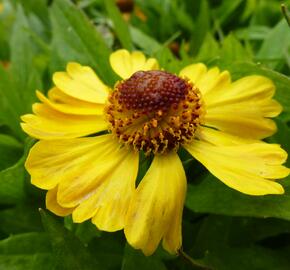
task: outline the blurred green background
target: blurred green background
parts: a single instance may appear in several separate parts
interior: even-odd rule
[[[276,98],[284,107],[284,111],[276,120],[279,131],[267,141],[280,144],[290,152],[290,80],[288,76],[290,68],[290,29],[286,19],[288,13],[282,14],[280,5],[290,6],[290,1],[260,0],[122,0],[118,1],[108,0],[81,0],[77,1],[61,0],[1,0],[0,5],[0,270],[45,269],[114,269],[131,270],[198,269],[183,258],[171,256],[160,248],[153,256],[147,257],[127,245],[122,232],[110,233],[99,232],[91,223],[73,224],[70,218],[59,218],[43,210],[39,213],[39,208],[45,209],[44,192],[32,186],[23,166],[28,150],[34,142],[21,131],[19,124],[21,115],[30,112],[32,103],[36,102],[35,89],[47,91],[52,84],[51,77],[53,72],[64,69],[68,61],[75,61],[91,66],[107,84],[113,86],[117,77],[110,68],[108,58],[112,51],[121,47],[131,50],[140,49],[146,54],[157,58],[162,68],[175,73],[187,64],[201,61],[210,66],[217,66],[230,71],[234,79],[251,74],[259,74],[272,78],[277,88]],[[186,170],[189,184],[183,223],[184,250],[205,267],[224,270],[267,269],[290,270],[290,177],[282,181],[286,191],[285,195],[254,197],[241,194],[225,186],[206,171],[200,164],[183,154],[183,163]]]

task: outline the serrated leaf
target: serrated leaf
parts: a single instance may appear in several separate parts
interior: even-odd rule
[[[229,34],[224,40],[222,46],[220,54],[221,60],[224,63],[232,63],[238,61],[248,61],[252,60],[250,55],[247,51],[242,45],[233,34]]]
[[[210,33],[208,32],[203,43],[200,48],[197,56],[196,57],[196,61],[201,61],[203,62],[211,60],[218,57],[220,52],[220,48],[218,43]]]

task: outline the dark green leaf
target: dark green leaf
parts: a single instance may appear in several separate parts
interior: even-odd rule
[[[25,198],[26,194],[24,189],[25,185],[25,170],[23,165],[24,163],[24,158],[21,158],[18,163],[17,163],[13,166],[6,169],[0,172],[0,203],[7,204],[9,204],[21,201]]]
[[[122,261],[124,252],[124,248],[126,241],[124,238],[123,232],[101,232],[101,234],[96,238],[89,242],[88,247],[95,256],[99,262],[102,266],[106,266],[106,269],[110,270],[117,269],[121,269]]]
[[[147,257],[140,251],[134,249],[127,244],[125,250],[124,258],[123,259],[122,270],[133,270],[137,269],[142,270],[166,270],[166,268],[163,262],[159,259],[153,256]]]
[[[217,10],[216,11],[217,17],[221,24],[223,24],[227,22],[233,15],[234,13],[242,3],[244,1],[240,0],[233,1],[231,0],[224,0]]]
[[[209,175],[198,184],[194,185],[188,185],[188,191],[187,195],[186,206],[193,211],[199,213],[208,213],[221,214],[233,216],[272,217],[290,220],[290,205],[289,184],[284,195],[251,196],[240,193],[226,186],[220,181],[210,174]],[[285,184],[288,184],[290,179],[288,181],[284,180]]]
[[[74,236],[71,232],[64,228],[62,224],[54,217],[50,214],[43,210],[40,210],[43,225],[48,233],[52,246],[55,256],[55,263],[56,269],[65,270],[74,269],[76,270],[103,269],[105,268],[101,268],[98,262],[95,258],[76,236]]]
[[[14,234],[28,232],[42,231],[43,230],[38,210],[39,205],[34,202],[29,203],[20,203],[19,205],[0,211],[0,230],[8,235],[10,234]]]
[[[252,242],[246,245],[237,241],[233,242],[232,228],[237,225],[234,219],[230,217],[216,216],[210,216],[204,220],[203,225],[199,231],[198,237],[190,253],[200,257],[206,256],[202,260],[214,269],[229,270],[236,269],[240,270],[249,269],[261,269],[270,270],[275,269],[284,270],[289,269],[290,261],[287,255],[289,251],[289,247],[285,247],[278,250],[267,248],[261,244]],[[248,237],[247,231],[241,231],[235,236],[240,239]]]
[[[46,234],[42,233],[26,233],[28,234],[23,234],[12,236],[4,240],[0,241],[0,269],[11,270],[21,270],[26,269],[33,270],[37,270],[41,269],[46,270],[51,270],[53,265],[53,258],[51,254],[51,249],[50,245],[49,240]]]
[[[2,134],[0,134],[0,154],[1,158],[0,163],[0,171],[6,168],[11,166],[17,162],[21,156],[23,152],[23,148],[22,144],[12,137],[8,135]]]

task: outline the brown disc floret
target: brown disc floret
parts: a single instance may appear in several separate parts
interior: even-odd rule
[[[127,80],[117,83],[109,98],[109,103],[106,109],[107,117],[110,124],[110,129],[125,145],[131,145],[137,150],[142,150],[147,154],[152,153],[156,154],[161,153],[178,148],[180,144],[190,141],[194,136],[196,130],[200,124],[202,113],[202,104],[199,90],[188,81],[188,80],[167,72],[158,70],[150,71],[139,71],[135,73]]]

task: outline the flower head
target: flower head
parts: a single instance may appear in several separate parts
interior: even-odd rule
[[[75,63],[69,63],[65,72],[56,72],[53,77],[55,86],[48,92],[48,98],[37,90],[37,95],[41,102],[33,105],[33,114],[23,115],[22,127],[25,132],[40,140],[31,149],[26,162],[26,166],[33,184],[48,191],[46,197],[47,208],[56,214],[62,216],[72,214],[73,222],[82,222],[89,219],[101,230],[109,231],[124,230],[128,242],[148,255],[153,253],[161,240],[165,249],[171,253],[176,253],[182,244],[181,226],[183,206],[186,193],[186,176],[177,152],[182,146],[196,159],[202,163],[209,171],[229,187],[250,195],[283,194],[283,187],[274,179],[285,178],[290,171],[282,165],[288,156],[278,145],[265,143],[261,140],[271,135],[277,130],[275,124],[270,118],[278,115],[281,111],[281,106],[272,98],[276,89],[269,79],[256,75],[248,76],[232,82],[228,71],[221,72],[218,68],[207,69],[204,64],[193,64],[182,69],[178,76],[159,69],[157,61],[152,58],[148,59],[140,52],[129,53],[125,50],[119,50],[111,54],[110,62],[113,69],[123,80],[116,83],[113,91],[102,82],[91,68]],[[154,156],[152,163],[140,183],[136,186],[140,151]]]

